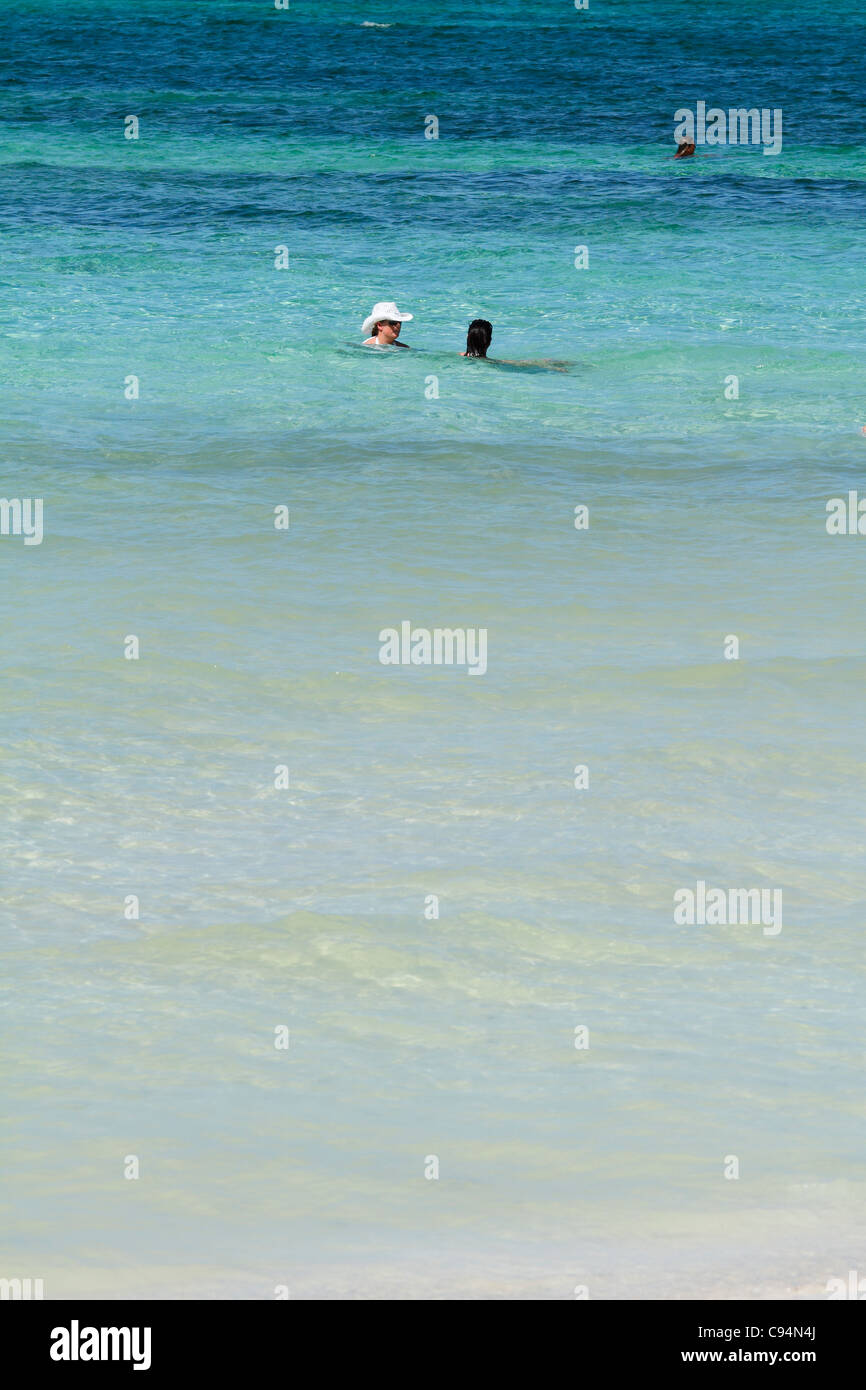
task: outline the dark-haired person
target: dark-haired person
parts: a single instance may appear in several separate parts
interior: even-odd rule
[[[465,357],[485,358],[492,339],[492,326],[487,320],[477,319],[470,323],[467,335],[466,351],[460,354]]]
[[[413,320],[413,315],[409,313],[401,313],[394,302],[378,302],[374,307],[372,312],[365,320],[362,326],[362,333],[375,335],[365,339],[364,346],[388,347],[393,346],[404,348],[409,345],[397,341],[403,323]]]
[[[678,145],[677,150],[673,158],[678,159],[693,156],[696,152],[696,147],[694,143],[683,139]]]
[[[499,367],[510,368],[514,367],[567,372],[569,364],[549,359],[538,360],[504,359],[488,359],[486,355],[492,339],[493,327],[487,320],[477,319],[471,322],[468,330],[466,351],[460,354],[464,358],[474,357],[484,359]]]

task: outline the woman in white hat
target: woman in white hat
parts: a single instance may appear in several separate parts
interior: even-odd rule
[[[411,313],[401,313],[394,302],[383,302],[375,304],[372,312],[365,320],[362,326],[362,333],[374,335],[366,337],[364,345],[385,347],[392,346],[407,347],[408,344],[397,342],[402,323],[414,319]]]

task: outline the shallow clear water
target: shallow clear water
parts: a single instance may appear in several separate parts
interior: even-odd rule
[[[563,4],[316,5],[108,3],[0,6],[6,53],[0,99],[2,495],[44,498],[44,543],[2,536],[5,1089],[2,1275],[47,1276],[47,1292],[297,1294],[453,1293],[568,1297],[579,1279],[595,1294],[819,1292],[862,1257],[862,637],[858,620],[866,540],[826,534],[826,499],[863,490],[864,180],[860,17],[841,4],[727,5],[723,12],[622,0],[579,13]],[[696,101],[784,109],[783,153],[724,147],[694,162],[671,163],[673,111]],[[380,665],[379,632],[402,622],[488,630],[488,672]],[[672,894],[696,883],[783,890],[784,929],[675,925]],[[378,297],[413,311],[407,354],[363,352],[359,325]],[[468,320],[490,318],[496,357],[565,363],[562,372],[461,360]],[[127,114],[140,115],[140,140],[122,138]],[[141,1178],[123,1180],[125,1155],[139,1156]],[[424,140],[426,114],[439,115],[440,140]],[[439,1182],[424,1180],[425,1156],[439,1156]],[[589,790],[574,789],[575,764],[590,767]]]

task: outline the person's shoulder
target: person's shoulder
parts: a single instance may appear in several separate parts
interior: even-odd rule
[[[362,345],[367,346],[374,345],[377,340],[371,337],[364,341]]]

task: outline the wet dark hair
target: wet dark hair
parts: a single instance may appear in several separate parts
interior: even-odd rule
[[[487,320],[477,319],[470,323],[467,336],[466,357],[485,357],[492,338],[492,326]]]

